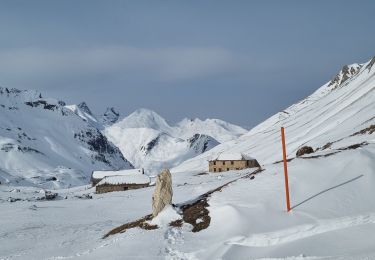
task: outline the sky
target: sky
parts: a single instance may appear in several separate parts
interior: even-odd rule
[[[52,0],[0,0],[0,87],[40,90],[44,95],[63,100],[70,104],[85,101],[95,113],[100,114],[113,105],[124,117],[140,107],[154,110],[172,124],[184,118],[217,118],[249,128],[254,126],[273,114],[304,98],[332,78],[346,64],[365,62],[375,55],[375,36],[373,17],[375,1],[337,1],[333,0],[297,1],[229,1],[167,0],[163,1],[69,0],[62,1]]]

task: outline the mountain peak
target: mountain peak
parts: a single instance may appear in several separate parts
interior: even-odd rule
[[[366,66],[366,70],[367,68],[369,72],[375,63],[375,55],[369,62]]]
[[[86,103],[87,102],[82,102],[80,103],[76,106],[84,112],[90,115],[93,115],[91,111]]]
[[[361,64],[353,63],[355,64],[345,65],[344,65],[337,75],[329,82],[328,87],[335,89],[344,83],[350,78],[355,75],[359,72],[363,65]]]
[[[116,111],[114,107],[108,107],[102,117],[102,120],[103,124],[107,125],[111,125],[117,122],[120,116],[119,112]]]
[[[171,128],[164,118],[162,117],[154,111],[145,108],[141,108],[136,110],[117,124],[123,128],[149,128],[162,131],[168,133],[171,131]]]

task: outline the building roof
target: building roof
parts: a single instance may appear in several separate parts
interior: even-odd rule
[[[225,161],[234,160],[253,160],[254,158],[248,155],[241,153],[221,153],[213,160],[221,160]]]
[[[107,184],[111,185],[126,184],[148,184],[150,183],[150,179],[147,175],[143,174],[128,174],[130,175],[112,176],[107,176],[102,179],[97,185],[102,185]]]
[[[125,176],[135,174],[143,174],[143,170],[142,168],[140,169],[130,169],[115,171],[93,171],[92,176],[92,178],[97,179],[103,179],[104,177],[115,176]]]

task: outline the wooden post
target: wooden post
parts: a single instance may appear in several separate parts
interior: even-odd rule
[[[285,138],[285,134],[284,127],[281,127],[282,146],[283,154],[284,170],[285,182],[286,200],[287,208],[287,212],[289,212],[291,210],[290,203],[289,189],[288,178],[287,159],[286,150]]]

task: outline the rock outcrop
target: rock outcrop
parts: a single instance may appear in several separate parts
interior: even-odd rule
[[[101,119],[101,122],[105,125],[109,126],[112,125],[117,122],[120,116],[120,114],[112,107],[108,107],[110,108],[107,108],[104,114]]]
[[[155,217],[163,210],[166,205],[170,205],[172,202],[173,191],[172,188],[172,179],[170,171],[167,169],[161,172],[157,177],[156,183],[156,187],[152,198],[153,217]]]
[[[314,149],[312,147],[308,146],[303,146],[303,147],[299,149],[296,153],[296,156],[299,157],[305,154],[309,154],[314,153]]]

